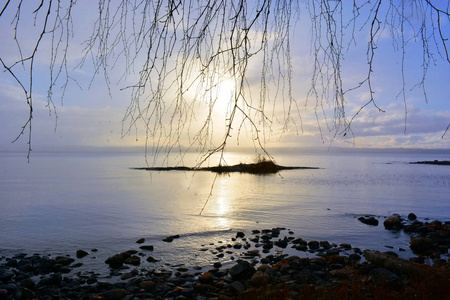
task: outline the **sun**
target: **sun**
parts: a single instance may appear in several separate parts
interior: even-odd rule
[[[224,78],[217,82],[217,83],[213,88],[212,95],[212,99],[214,102],[214,109],[223,113],[229,111],[234,104],[235,96],[235,81],[231,78]]]

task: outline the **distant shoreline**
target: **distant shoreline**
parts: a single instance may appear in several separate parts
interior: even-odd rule
[[[438,165],[450,165],[450,161],[441,161],[435,160],[433,161],[424,161],[410,162],[410,164],[421,164]]]

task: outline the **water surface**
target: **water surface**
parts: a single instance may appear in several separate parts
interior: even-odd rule
[[[249,235],[252,229],[283,227],[291,229],[296,236],[308,240],[327,240],[337,244],[346,242],[358,247],[385,251],[387,246],[406,249],[410,237],[400,232],[393,232],[360,223],[356,217],[368,214],[383,218],[395,213],[405,216],[412,211],[421,218],[450,220],[450,166],[412,165],[407,162],[423,160],[450,160],[450,154],[430,155],[420,154],[396,155],[378,154],[353,155],[343,154],[324,154],[280,155],[275,158],[280,165],[321,167],[317,170],[288,170],[281,173],[261,176],[235,173],[220,175],[209,172],[149,172],[130,168],[147,166],[142,153],[34,153],[30,163],[21,155],[10,153],[0,153],[0,255],[22,252],[60,254],[73,253],[77,249],[98,249],[98,267],[103,266],[104,258],[121,251],[137,248],[135,240],[146,237],[146,243],[155,245],[153,256],[162,259],[161,263],[211,264],[212,256],[199,251],[202,245],[229,241],[236,231],[244,231]],[[234,154],[227,158],[229,163],[249,162],[250,157]],[[169,244],[161,241],[166,235],[180,234],[181,238]],[[186,165],[193,164],[192,158],[186,157]],[[412,255],[408,250],[400,254],[406,257]],[[208,199],[202,215],[198,214]]]

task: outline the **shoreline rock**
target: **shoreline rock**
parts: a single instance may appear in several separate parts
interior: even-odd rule
[[[241,231],[230,234],[229,243],[219,241],[220,245],[200,246],[217,254],[210,265],[201,268],[187,267],[183,263],[161,270],[140,266],[142,259],[152,264],[158,260],[146,254],[133,249],[110,256],[105,262],[116,282],[106,282],[99,274],[92,272],[74,272],[80,260],[87,262],[85,258],[74,259],[69,256],[55,256],[18,254],[10,258],[4,257],[0,258],[0,299],[56,298],[73,299],[107,299],[164,298],[184,299],[199,298],[239,299],[246,298],[272,298],[280,293],[288,298],[340,298],[341,293],[358,298],[370,298],[380,292],[413,297],[449,294],[450,286],[448,282],[450,265],[436,256],[437,252],[450,243],[450,224],[437,221],[423,223],[397,217],[403,225],[402,229],[412,234],[411,249],[420,249],[417,258],[409,261],[401,258],[393,251],[379,252],[367,250],[363,251],[346,243],[337,245],[328,241],[306,241],[283,228],[256,229],[249,233]],[[291,248],[300,253],[308,253],[317,255],[310,258],[284,254],[280,249]],[[424,257],[434,258],[435,266],[423,265]],[[223,262],[224,253],[230,257],[237,257],[234,262]],[[350,289],[352,285],[363,287],[359,289]],[[240,244],[239,249],[234,246]]]

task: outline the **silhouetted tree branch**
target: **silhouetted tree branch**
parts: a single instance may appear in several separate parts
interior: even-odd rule
[[[99,0],[95,8],[92,2],[79,4],[97,10],[97,20],[93,23],[91,35],[85,42],[83,56],[77,67],[94,66],[93,79],[101,73],[109,89],[111,85],[110,72],[121,68],[123,82],[135,81],[122,89],[130,90],[130,103],[123,119],[124,136],[143,126],[147,137],[146,145],[155,155],[195,149],[205,154],[200,164],[216,153],[222,153],[220,164],[230,138],[234,137],[238,142],[243,131],[248,133],[256,146],[266,152],[265,143],[277,125],[281,124],[284,132],[292,125],[302,131],[302,122],[297,101],[292,92],[292,38],[298,34],[292,30],[299,18],[310,17],[299,21],[310,24],[313,65],[308,101],[314,101],[318,127],[323,132],[320,118],[325,118],[327,130],[335,135],[352,133],[351,125],[360,112],[370,105],[383,112],[376,100],[373,77],[379,41],[383,33],[389,32],[394,49],[401,51],[402,86],[398,94],[405,102],[405,127],[407,114],[405,68],[406,46],[419,40],[422,48],[423,79],[413,87],[420,87],[427,102],[426,81],[428,68],[440,59],[450,64],[448,38],[443,28],[450,20],[449,1],[407,0],[343,1],[317,0],[294,1],[284,0],[235,1],[223,0],[200,1],[160,0],[125,1]],[[43,42],[50,43],[48,103],[49,111],[56,114],[56,107],[53,101],[53,89],[58,83],[63,87],[62,98],[70,80],[68,49],[73,33],[73,7],[77,4],[75,0],[64,1],[42,0],[38,3],[19,0],[13,1],[7,0],[0,12],[1,30],[13,30],[19,59],[12,61],[0,54],[0,60],[4,68],[24,91],[30,113],[17,138],[27,133],[30,156],[32,135],[34,66],[38,51]],[[347,51],[358,43],[367,43],[365,75],[356,82],[343,84],[343,63]],[[354,113],[349,115],[347,108],[347,94],[354,90],[363,88],[368,90],[368,100]],[[35,18],[32,26],[39,29],[37,35],[25,49],[20,38],[24,31],[22,14]],[[223,99],[225,81],[231,82],[233,88],[227,99]],[[254,78],[254,67],[260,67],[259,78]],[[330,119],[326,111],[330,107],[335,112]],[[18,75],[21,67],[27,71],[27,76]],[[217,113],[225,114],[223,120],[215,119]],[[259,93],[252,88],[259,81]],[[223,101],[227,102],[227,112],[219,111],[224,109]],[[217,134],[222,136],[221,140],[213,139]]]

